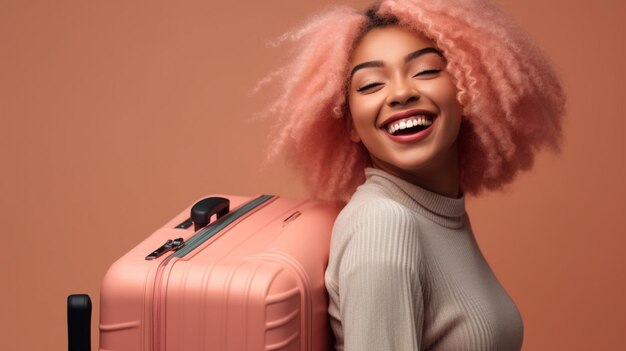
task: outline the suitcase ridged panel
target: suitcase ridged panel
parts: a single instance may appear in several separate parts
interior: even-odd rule
[[[278,274],[271,281],[265,294],[265,332],[264,349],[268,351],[288,351],[305,350],[307,338],[302,338],[303,316],[302,311],[307,302],[304,298],[303,287],[299,281],[299,276],[292,271],[279,264],[269,262],[265,264],[275,265]]]
[[[278,344],[299,331],[300,327],[300,288],[291,274],[278,264],[256,261],[244,261],[237,265],[213,266],[204,270],[205,274],[195,274],[202,271],[178,261],[175,268],[182,274],[171,274],[167,296],[167,325],[166,350],[266,350],[265,339],[269,339],[271,344]],[[272,295],[274,299],[267,300],[266,294],[268,290],[275,290],[271,285],[284,286],[286,280],[288,287],[288,294],[276,293]],[[280,327],[275,322],[286,315],[293,316],[295,311],[297,318],[285,319]],[[269,328],[266,315],[271,316]]]

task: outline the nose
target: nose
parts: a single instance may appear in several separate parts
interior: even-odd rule
[[[401,80],[392,85],[388,98],[388,106],[391,107],[404,106],[410,104],[419,100],[420,95],[418,90],[411,83],[404,80]]]

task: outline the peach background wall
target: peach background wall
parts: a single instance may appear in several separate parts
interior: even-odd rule
[[[78,1],[0,0],[0,211],[2,254],[0,269],[0,339],[4,350],[66,350],[65,298],[69,293],[88,292],[95,302],[93,336],[96,332],[100,281],[108,265],[200,195],[218,192],[249,195],[271,193],[294,197],[306,196],[301,186],[282,166],[259,172],[268,123],[248,120],[266,96],[248,97],[248,92],[257,80],[275,64],[283,49],[268,49],[263,42],[282,33],[331,1],[252,1],[225,3],[202,1]],[[545,154],[538,159],[534,172],[522,176],[507,192],[467,200],[478,242],[493,269],[522,312],[525,326],[524,350],[614,350],[622,347],[626,320],[626,182],[625,53],[624,2],[608,0],[578,2],[570,0],[498,0],[503,7],[514,14],[554,60],[569,95],[564,151],[560,158]],[[356,0],[350,3],[363,9],[368,1]]]

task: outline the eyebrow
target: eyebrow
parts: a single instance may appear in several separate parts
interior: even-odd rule
[[[422,49],[421,49],[411,53],[405,56],[404,61],[406,63],[423,55],[429,53],[434,53],[445,59],[442,53],[437,49],[433,47],[427,47]],[[383,61],[367,61],[369,62],[364,62],[356,65],[352,70],[350,74],[350,79],[354,74],[354,73],[360,69],[371,67],[384,67],[385,65]]]

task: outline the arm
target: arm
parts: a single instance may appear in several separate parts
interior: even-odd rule
[[[415,351],[420,349],[424,314],[422,291],[418,273],[419,257],[417,224],[408,210],[394,203],[377,203],[362,206],[350,225],[353,232],[344,252],[339,268],[338,280],[340,301],[340,312],[344,337],[344,351]]]

